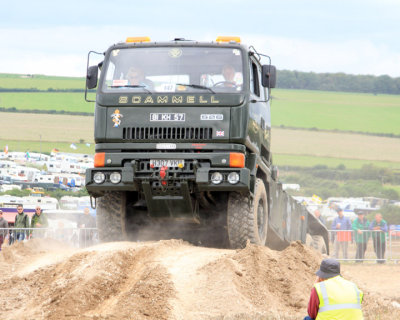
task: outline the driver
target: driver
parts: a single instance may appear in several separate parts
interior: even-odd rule
[[[222,75],[223,75],[225,80],[224,87],[234,87],[236,86],[235,77],[235,68],[229,64],[226,64],[222,69]]]
[[[142,86],[147,88],[152,87],[153,83],[145,78],[143,70],[137,67],[130,67],[127,73],[126,77],[129,85],[138,86]]]

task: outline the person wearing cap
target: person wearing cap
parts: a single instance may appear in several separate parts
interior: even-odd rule
[[[374,250],[378,259],[376,263],[385,263],[385,258],[384,260],[386,245],[386,233],[388,232],[388,228],[387,223],[386,221],[382,219],[382,214],[378,212],[375,216],[375,220],[372,221],[369,227],[370,230],[373,230],[372,233],[373,242]]]
[[[343,278],[340,274],[340,263],[334,259],[329,258],[322,260],[319,270],[316,272],[317,280],[312,289],[308,305],[308,315],[303,320],[323,320],[327,319],[354,320],[363,319],[361,305],[363,298],[363,292],[358,288],[356,284]]]
[[[369,223],[365,217],[365,214],[361,211],[357,211],[359,212],[356,212],[358,217],[353,221],[352,228],[354,232],[354,237],[356,244],[356,254],[355,258],[357,263],[362,263],[364,259],[365,255],[365,252],[367,248],[367,244],[369,239],[370,234],[369,229]]]
[[[8,235],[8,227],[9,227],[8,223],[6,219],[4,219],[2,210],[0,210],[0,252],[2,247],[3,243]]]
[[[343,259],[348,259],[348,244],[351,240],[351,234],[352,226],[349,218],[344,216],[343,210],[339,207],[335,207],[335,211],[337,212],[338,216],[333,220],[331,228],[333,231],[335,236],[334,245],[335,250],[334,251],[334,258],[339,259],[339,252],[341,248],[343,255]]]

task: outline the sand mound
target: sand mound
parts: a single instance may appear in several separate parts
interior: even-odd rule
[[[191,319],[298,319],[305,315],[310,291],[322,256],[296,242],[291,244],[286,250],[279,252],[249,244],[242,250],[227,250],[196,247],[179,240],[136,243],[125,242],[104,244],[83,250],[71,249],[59,243],[48,240],[35,239],[6,248],[0,255],[0,267],[3,276],[0,281],[2,296],[0,300],[0,319]],[[370,297],[367,302],[367,308],[372,311],[383,310],[380,302],[374,303]],[[390,305],[384,305],[386,311],[390,313]]]

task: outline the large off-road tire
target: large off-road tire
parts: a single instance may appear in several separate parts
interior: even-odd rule
[[[250,194],[245,195],[235,192],[230,193],[228,202],[227,219],[227,224],[229,241],[231,248],[245,248],[248,239],[252,243],[259,245],[265,245],[266,243],[268,226],[268,199],[264,183],[261,179],[256,179],[255,190],[253,199],[251,199]]]
[[[97,225],[99,236],[99,240],[103,242],[112,241],[119,241],[124,240],[126,235],[125,228],[126,202],[126,192],[107,192],[101,197],[97,199],[97,208],[96,212],[97,220]]]
[[[327,248],[324,239],[321,235],[315,235],[313,236],[312,237],[312,247],[319,252],[323,254],[327,254]]]

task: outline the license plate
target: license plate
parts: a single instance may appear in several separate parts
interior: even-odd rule
[[[162,159],[164,160],[150,160],[150,165],[154,167],[164,167],[162,166],[171,167],[183,167],[184,165],[184,160],[166,160]]]
[[[185,113],[150,113],[150,121],[185,121]]]

